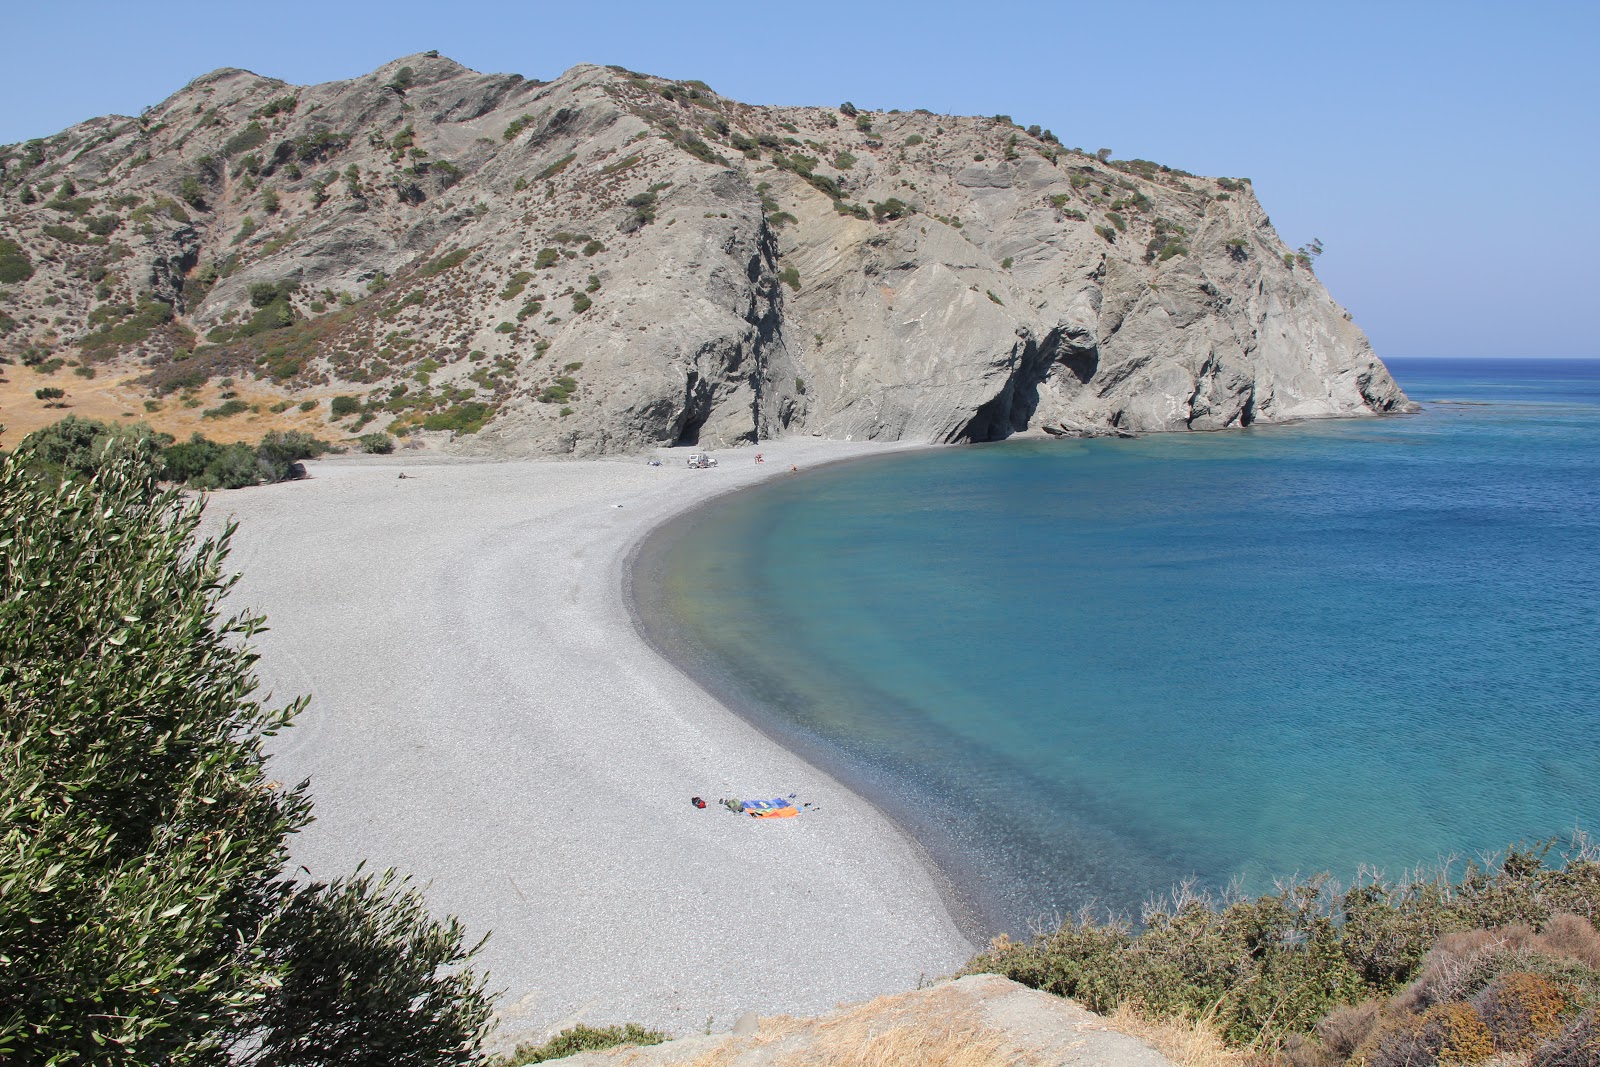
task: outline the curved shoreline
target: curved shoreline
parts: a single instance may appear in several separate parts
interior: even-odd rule
[[[622,595],[640,639],[714,700],[778,746],[804,760],[819,773],[886,818],[920,858],[925,871],[937,889],[950,918],[974,946],[983,946],[995,935],[974,895],[921,839],[889,797],[858,778],[818,748],[778,729],[772,716],[686,655],[685,647],[670,640],[664,630],[665,620],[651,620],[638,602],[637,579],[642,558],[665,542],[684,536],[705,511],[725,501],[728,496],[766,484],[764,480],[703,499],[641,533],[626,554],[623,566]],[[876,458],[870,455],[842,457],[817,465],[831,467]],[[918,449],[898,448],[897,453],[939,446],[922,446]]]
[[[803,440],[762,443],[769,463],[756,468],[752,450],[725,453],[717,471],[687,471],[676,449],[662,469],[635,460],[466,462],[422,456],[352,457],[312,463],[312,480],[212,496],[211,519],[240,518],[232,564],[244,574],[235,601],[267,613],[272,629],[258,638],[262,682],[285,698],[311,691],[312,707],[272,745],[274,775],[289,782],[310,776],[318,821],[294,839],[291,860],[321,878],[346,873],[363,859],[415,875],[436,911],[460,915],[473,938],[494,930],[482,960],[501,996],[501,1042],[573,1024],[634,1020],[682,1034],[753,1010],[802,1014],[912,986],[961,966],[975,947],[952,917],[938,869],[892,819],[710,696],[641,636],[627,594],[631,555],[656,528],[717,495],[802,467],[908,447]],[[819,801],[821,812],[773,825],[689,806],[688,796],[781,794]]]

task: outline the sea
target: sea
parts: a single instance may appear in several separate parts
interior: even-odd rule
[[[1376,874],[1394,878],[1592,829],[1600,819],[1600,360],[1394,359],[1388,364],[1421,413],[1120,440],[1031,440],[900,453],[820,468],[723,497],[657,532],[636,557],[632,588],[647,637],[747,719],[887,812],[925,848],[969,931],[1024,936],[1081,913],[1130,916],[1183,885],[1219,893],[1257,893],[1324,871],[1343,884]]]

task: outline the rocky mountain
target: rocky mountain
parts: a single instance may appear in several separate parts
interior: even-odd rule
[[[1101,159],[1008,118],[749,106],[703,85],[584,64],[550,82],[474,72],[430,52],[403,58],[361,78],[301,88],[232,68],[205,75],[137,118],[92,119],[51,138],[0,148],[0,343],[14,362],[129,377],[153,421],[223,381],[246,380],[345,433],[384,429],[472,452],[604,454],[675,442],[726,445],[796,433],[948,442],[994,440],[1029,428],[1064,433],[1197,429],[1399,410],[1410,405],[1357,328],[1317,281],[1309,256],[1284,247],[1245,179],[1203,178],[1146,161]]]

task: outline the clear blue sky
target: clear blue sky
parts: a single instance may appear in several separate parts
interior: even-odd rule
[[[93,115],[138,112],[207,70],[233,65],[301,84],[358,75],[400,55],[434,48],[475,69],[550,78],[576,62],[615,63],[667,77],[702,79],[727,95],[752,103],[837,105],[1006,115],[1053,129],[1066,144],[1142,157],[1206,175],[1249,176],[1280,232],[1292,246],[1320,236],[1327,247],[1318,272],[1384,355],[1600,356],[1592,309],[1600,305],[1600,232],[1594,205],[1600,156],[1600,2],[1226,2],[1080,2],[764,3],[591,3],[273,2],[24,4],[11,0],[3,12],[6,61],[0,68],[0,144],[46,135]]]

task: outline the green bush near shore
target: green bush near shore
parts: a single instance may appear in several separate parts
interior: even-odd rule
[[[1370,1067],[1423,1067],[1452,1061],[1443,1038],[1427,1037],[1446,1015],[1484,1014],[1483,991],[1512,974],[1542,974],[1536,999],[1562,1006],[1541,1041],[1554,1040],[1573,1027],[1593,1024],[1593,1010],[1600,1005],[1600,938],[1590,925],[1600,914],[1600,853],[1581,838],[1547,865],[1552,846],[1510,850],[1497,865],[1469,865],[1458,879],[1443,872],[1393,883],[1372,878],[1345,890],[1323,875],[1253,900],[1222,900],[1181,887],[1169,900],[1146,907],[1142,930],[1125,921],[1098,922],[1083,916],[1024,944],[1001,937],[967,966],[966,973],[996,972],[1108,1013],[1125,1004],[1150,1017],[1205,1021],[1233,1046],[1290,1053],[1299,1067],[1327,1067],[1358,1057]],[[1576,959],[1534,942],[1552,929],[1564,929]],[[1437,961],[1453,950],[1463,958],[1448,968]],[[1455,984],[1443,995],[1440,971],[1448,971]],[[1478,947],[1462,955],[1461,938]],[[1581,1067],[1549,1061],[1536,1067]],[[1433,992],[1416,990],[1432,980]]]
[[[201,490],[231,489],[290,480],[304,475],[300,461],[325,454],[334,446],[301,431],[270,432],[255,446],[239,442],[223,446],[196,433],[186,442],[177,442],[170,435],[158,433],[143,423],[113,425],[70,416],[27,436],[17,449],[18,460],[55,481],[95,478],[110,456],[135,455],[150,481],[166,481]]]

